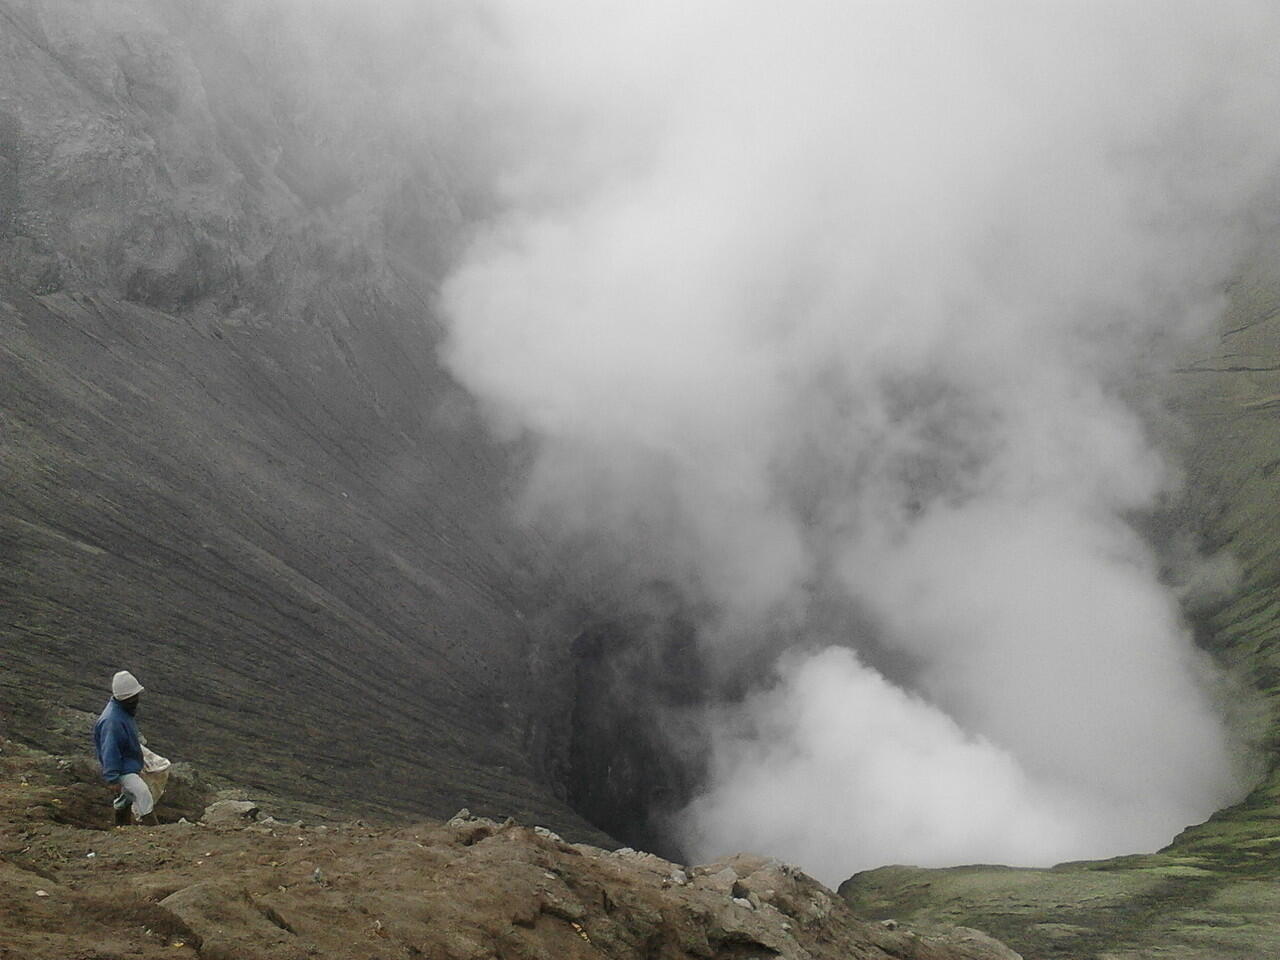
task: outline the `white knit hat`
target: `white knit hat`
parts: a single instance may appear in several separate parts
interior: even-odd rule
[[[112,692],[113,698],[119,701],[127,700],[140,693],[145,689],[129,671],[119,671],[112,678]]]

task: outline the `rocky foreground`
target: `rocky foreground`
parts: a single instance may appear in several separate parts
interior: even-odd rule
[[[182,817],[160,825],[107,829],[106,789],[92,782],[84,761],[62,759],[4,742],[0,744],[0,958],[10,960],[93,960],[188,956],[214,960],[324,958],[432,958],[436,960],[616,958],[813,958],[929,960],[1016,960],[1020,956],[977,931],[956,927],[923,933],[858,919],[838,896],[791,865],[747,854],[690,868],[629,848],[613,851],[564,841],[548,829],[460,814],[449,820],[383,828],[363,823],[287,823],[265,814],[256,803],[223,797],[206,806],[197,821]],[[199,791],[181,779],[160,809],[162,822],[190,807]]]

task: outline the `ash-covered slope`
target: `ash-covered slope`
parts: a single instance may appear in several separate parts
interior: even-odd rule
[[[571,627],[548,601],[547,570],[536,545],[509,529],[502,516],[504,455],[484,440],[466,398],[436,366],[429,305],[436,273],[460,222],[455,196],[431,150],[377,95],[361,51],[310,47],[252,6],[113,0],[97,4],[0,0],[0,650],[0,713],[8,736],[62,750],[85,748],[86,714],[99,708],[110,672],[127,665],[151,691],[139,719],[159,749],[246,784],[322,801],[444,813],[464,803],[592,835],[562,802],[568,740],[555,732],[569,714],[562,655]]]

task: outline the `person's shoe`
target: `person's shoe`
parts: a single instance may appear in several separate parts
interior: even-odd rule
[[[127,794],[122,792],[113,801],[113,807],[115,819],[115,826],[126,826],[131,823],[132,801],[131,797]]]

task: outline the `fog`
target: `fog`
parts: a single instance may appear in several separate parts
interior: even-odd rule
[[[731,2],[624,4],[497,1],[465,14],[457,164],[488,205],[442,291],[448,368],[479,398],[497,435],[533,444],[534,458],[517,510],[529,522],[574,548],[619,589],[654,578],[677,585],[698,617],[706,657],[730,672],[747,657],[768,667],[743,694],[714,705],[704,717],[712,747],[707,787],[672,824],[695,860],[747,848],[793,861],[828,882],[885,862],[1037,864],[1155,848],[1242,792],[1241,752],[1214,697],[1223,680],[1194,647],[1178,596],[1133,521],[1177,493],[1178,465],[1152,441],[1156,405],[1142,392],[1188,339],[1211,328],[1250,233],[1250,212],[1278,169],[1277,9],[1270,3]]]

